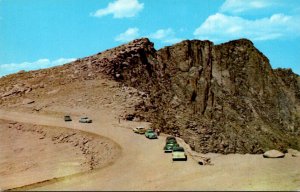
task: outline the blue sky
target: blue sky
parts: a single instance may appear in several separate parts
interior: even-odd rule
[[[49,67],[62,64],[76,59],[94,54],[119,45],[140,37],[147,37],[155,43],[156,49],[179,42],[185,39],[207,39],[212,41],[216,44],[239,38],[247,38],[253,41],[256,47],[262,51],[269,59],[273,68],[291,68],[300,75],[300,0],[294,0],[20,0],[0,0],[0,76],[16,72],[20,70],[30,70]]]

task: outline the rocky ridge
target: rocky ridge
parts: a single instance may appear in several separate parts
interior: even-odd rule
[[[262,153],[270,149],[285,150],[289,148],[300,149],[299,135],[300,115],[300,78],[290,70],[282,69],[272,70],[268,59],[258,50],[254,46],[252,42],[246,39],[241,39],[218,45],[214,45],[211,41],[188,40],[161,49],[156,51],[152,42],[145,38],[142,38],[92,56],[77,60],[69,64],[54,68],[10,75],[0,79],[0,105],[10,98],[23,96],[32,91],[45,88],[54,84],[66,84],[70,82],[93,80],[103,77],[116,80],[121,84],[135,88],[142,92],[142,101],[135,106],[136,111],[132,115],[152,122],[154,128],[158,127],[164,132],[181,137],[196,151],[205,153],[209,152],[230,153]]]

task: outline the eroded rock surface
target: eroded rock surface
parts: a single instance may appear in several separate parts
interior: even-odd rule
[[[276,149],[284,151],[289,148],[300,149],[299,131],[300,121],[300,77],[287,69],[272,69],[268,59],[258,50],[254,46],[252,42],[246,39],[241,39],[218,45],[214,45],[211,41],[188,40],[156,51],[152,43],[147,38],[143,38],[89,57],[83,58],[66,65],[49,69],[12,75],[0,79],[0,93],[1,97],[0,104],[11,97],[22,96],[36,91],[45,89],[51,91],[51,85],[56,84],[64,85],[69,82],[96,79],[103,75],[107,78],[113,79],[126,86],[138,89],[143,99],[135,108],[134,116],[141,120],[145,119],[152,122],[154,128],[158,127],[164,132],[181,137],[196,151],[205,153],[209,152],[230,153],[262,153],[270,149]],[[15,84],[11,84],[10,78],[16,79]]]

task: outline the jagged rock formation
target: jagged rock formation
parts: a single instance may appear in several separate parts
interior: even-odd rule
[[[201,152],[240,153],[261,153],[270,149],[277,149],[283,151],[289,148],[300,149],[300,78],[290,70],[279,69],[273,71],[268,60],[260,51],[256,49],[251,41],[244,39],[233,41],[215,46],[211,41],[188,40],[156,51],[149,39],[143,38],[89,57],[78,60],[70,64],[55,68],[50,71],[44,70],[31,73],[39,77],[44,78],[42,86],[47,86],[57,82],[59,77],[61,85],[71,81],[79,81],[97,78],[100,74],[118,81],[123,84],[137,88],[144,93],[144,101],[136,105],[136,116],[143,117],[152,122],[154,128],[159,127],[163,132],[182,137],[195,150]],[[39,84],[33,87],[23,83],[25,88],[16,88],[12,85],[2,89],[2,99],[16,95],[25,94],[35,88],[40,88]],[[48,74],[47,78],[40,74]]]
[[[210,41],[186,41],[158,51],[159,59],[164,68],[164,77],[169,77],[167,81],[157,80],[163,82],[159,89],[163,91],[163,95],[157,103],[160,103],[159,120],[154,122],[159,126],[163,126],[167,131],[180,135],[197,151],[205,152],[240,153],[259,153],[269,148],[275,148],[286,149],[289,145],[300,148],[296,138],[299,133],[299,107],[300,96],[296,94],[299,90],[299,76],[291,76],[296,83],[287,90],[286,86],[271,69],[268,59],[254,47],[250,41],[243,39],[215,46]]]
[[[115,77],[127,85],[135,87],[148,93],[150,97],[150,102],[146,102],[136,108],[153,123],[153,127],[159,127],[165,132],[182,137],[194,150],[203,152],[240,153],[261,153],[267,149],[276,148],[284,150],[290,147],[299,148],[298,136],[300,123],[299,118],[299,89],[299,77],[291,72],[290,73],[279,70],[273,71],[268,60],[260,51],[256,49],[250,41],[245,39],[238,40],[215,46],[210,41],[184,41],[173,46],[166,47],[156,52],[153,48],[153,44],[146,39],[132,42],[128,47],[139,47],[143,44],[142,48],[132,57],[131,52],[124,47],[114,63],[113,73]]]

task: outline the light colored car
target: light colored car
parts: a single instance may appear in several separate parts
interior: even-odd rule
[[[172,157],[173,161],[178,161],[182,160],[186,161],[187,160],[187,156],[185,152],[183,147],[174,147],[172,153]]]
[[[92,120],[87,117],[81,117],[79,121],[81,123],[92,123]]]
[[[143,127],[137,127],[132,129],[134,133],[142,134],[146,134],[145,133],[147,130],[147,128]]]

